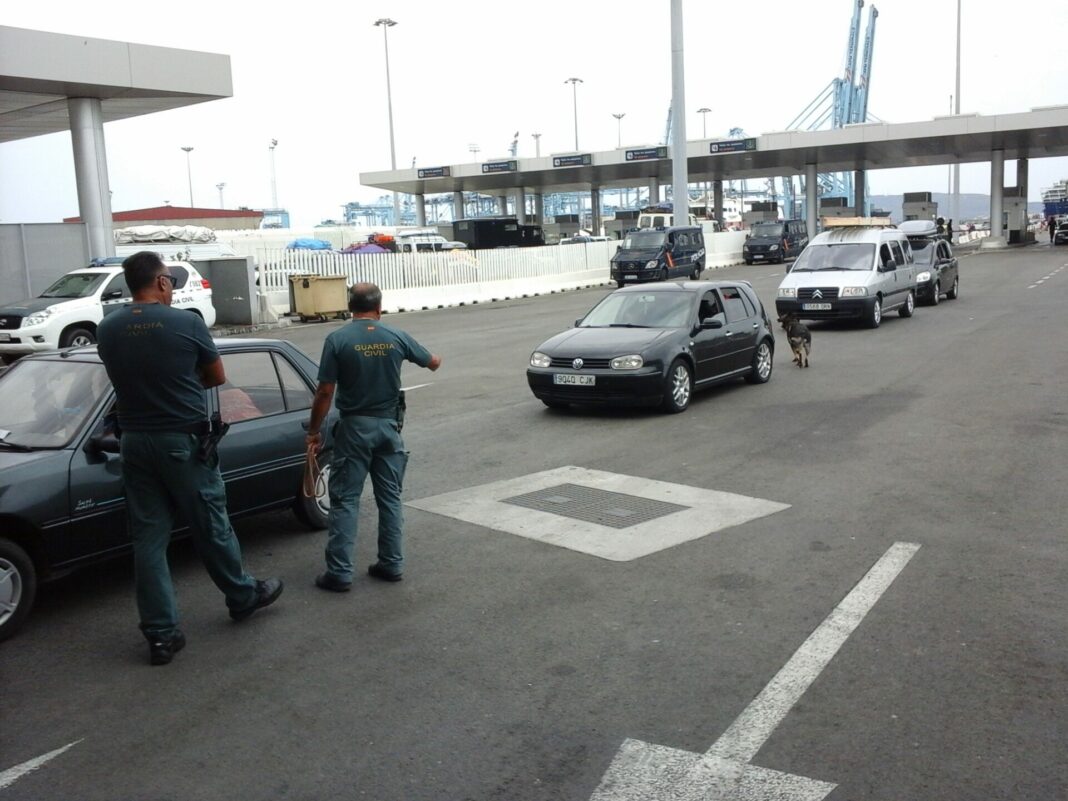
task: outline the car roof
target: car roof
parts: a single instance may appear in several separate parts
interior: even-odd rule
[[[693,293],[704,291],[714,288],[734,287],[740,284],[751,287],[750,282],[743,279],[733,281],[696,281],[690,280],[661,282],[653,284],[632,284],[618,289],[612,294],[621,293],[670,292]]]
[[[294,345],[287,340],[264,338],[245,338],[229,337],[212,339],[220,353],[225,353],[251,349],[295,349]],[[96,344],[87,346],[70,348],[27,355],[23,358],[29,360],[58,360],[97,363],[101,362]]]
[[[900,241],[906,238],[902,232],[895,228],[860,226],[844,226],[831,228],[819,233],[809,244],[829,244],[862,243],[880,244],[885,241]]]

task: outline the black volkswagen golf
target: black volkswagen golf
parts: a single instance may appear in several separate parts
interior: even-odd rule
[[[626,287],[610,293],[573,327],[543,342],[530,357],[527,375],[530,389],[547,407],[562,408],[571,404],[658,405],[666,412],[679,413],[688,407],[694,390],[741,377],[752,383],[766,383],[771,376],[775,337],[768,315],[748,282],[689,281]]]

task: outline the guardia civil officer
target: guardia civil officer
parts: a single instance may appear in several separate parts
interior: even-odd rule
[[[225,489],[210,436],[211,426],[206,410],[205,390],[226,382],[223,365],[206,325],[196,313],[170,308],[176,280],[157,254],[143,251],[126,258],[122,268],[134,301],[104,318],[97,331],[99,353],[117,394],[123,476],[127,503],[127,517],[134,550],[136,594],[142,632],[148,640],[151,665],[166,665],[187,641],[178,626],[178,611],[166,554],[177,509],[190,528],[194,544],[215,584],[224,593],[231,618],[239,622],[278,599],[284,586],[277,577],[258,581],[243,570],[240,547],[227,515]]]
[[[433,355],[406,333],[381,323],[382,292],[375,284],[361,283],[351,288],[348,305],[354,319],[328,336],[324,344],[318,377],[319,382],[312,408],[307,443],[319,449],[322,442],[320,428],[336,392],[340,418],[334,430],[334,449],[329,479],[330,521],[326,553],[326,571],[315,578],[317,587],[343,593],[351,588],[360,496],[368,473],[371,478],[379,514],[377,562],[369,566],[368,575],[386,581],[401,581],[403,571],[401,490],[408,458],[400,433],[403,411],[400,376],[402,363],[407,360],[435,372],[441,364],[441,358]]]

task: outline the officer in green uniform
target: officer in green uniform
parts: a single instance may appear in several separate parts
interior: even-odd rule
[[[99,354],[117,393],[122,469],[126,495],[128,522],[135,555],[135,579],[141,629],[149,643],[151,665],[167,664],[186,641],[178,625],[177,606],[167,558],[174,511],[180,509],[211,578],[225,596],[231,619],[243,620],[276,600],[284,587],[277,577],[258,581],[243,570],[240,547],[227,515],[225,490],[214,449],[206,446],[211,427],[206,410],[205,390],[226,382],[222,361],[203,320],[192,312],[170,308],[175,280],[157,254],[143,251],[124,260],[123,271],[134,301],[106,316],[97,329]]]
[[[375,284],[361,283],[351,289],[348,305],[354,320],[327,336],[323,349],[318,378],[319,384],[312,408],[307,443],[321,449],[321,427],[337,391],[336,405],[341,417],[334,430],[334,450],[329,480],[330,522],[326,554],[326,571],[314,580],[319,588],[343,593],[351,588],[360,496],[368,473],[371,478],[379,514],[378,561],[368,567],[368,575],[386,581],[400,581],[403,573],[401,492],[408,455],[400,435],[402,419],[401,365],[406,360],[433,371],[439,368],[442,358],[433,355],[406,333],[381,323],[382,292]]]

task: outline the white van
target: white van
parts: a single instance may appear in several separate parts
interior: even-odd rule
[[[872,328],[878,327],[885,312],[897,309],[901,317],[911,317],[914,311],[917,285],[913,255],[907,237],[895,227],[842,226],[829,229],[813,238],[791,267],[778,288],[776,308],[780,315],[789,313],[800,319],[818,320],[837,319],[860,319]]]
[[[649,228],[668,228],[676,226],[673,213],[661,211],[640,212],[638,220],[637,227],[642,229]],[[693,226],[698,224],[695,216],[691,214],[688,217],[688,225]]]
[[[449,242],[445,237],[435,232],[418,231],[396,233],[395,238],[397,252],[436,252],[445,249]]]
[[[125,281],[120,259],[107,259],[86,268],[72,271],[62,276],[38,297],[0,307],[0,356],[6,364],[22,355],[66,347],[90,345],[96,342],[96,327],[110,309],[131,302],[132,298]],[[213,304],[210,284],[189,262],[165,262],[171,274],[177,278],[172,301],[174,308],[186,309],[201,316],[209,327],[215,324],[216,314]]]

